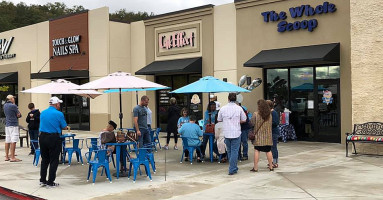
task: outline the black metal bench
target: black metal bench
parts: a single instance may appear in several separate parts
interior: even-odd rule
[[[354,129],[352,133],[346,133],[346,157],[348,157],[348,144],[351,142],[353,146],[354,150],[354,154],[357,154],[355,144],[355,142],[364,143],[368,143],[383,144],[383,123],[379,122],[365,122],[367,123],[359,124],[354,124]]]

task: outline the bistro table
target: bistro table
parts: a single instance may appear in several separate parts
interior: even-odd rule
[[[64,164],[64,155],[65,157],[64,152],[65,147],[66,143],[65,145],[66,141],[66,138],[72,138],[72,142],[73,140],[76,135],[77,134],[74,134],[70,132],[68,132],[68,133],[60,135],[60,137],[62,141],[62,145],[61,158],[61,163]]]
[[[209,136],[209,151],[210,161],[213,162],[213,150],[214,136],[215,136],[214,133],[203,133],[204,136]]]
[[[282,137],[283,142],[286,142],[288,138],[289,139],[296,140],[297,138],[294,127],[292,124],[282,124],[278,125],[278,128],[280,133],[280,137]]]
[[[128,153],[126,150],[128,145],[133,145],[136,143],[134,142],[125,142],[123,143],[106,143],[106,146],[115,146],[116,148],[116,176],[118,180],[119,178],[120,160],[121,148],[123,149],[122,154],[123,152],[123,166],[126,173],[127,168],[126,167],[126,157]]]

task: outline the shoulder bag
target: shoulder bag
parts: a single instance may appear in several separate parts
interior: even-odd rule
[[[215,131],[215,124],[212,124],[211,121],[211,113],[209,113],[209,124],[206,124],[205,131],[205,133],[213,133],[214,135]]]
[[[248,138],[250,140],[255,140],[255,136],[258,132],[264,123],[265,121],[265,119],[262,123],[254,133],[254,128],[250,130],[249,129]]]

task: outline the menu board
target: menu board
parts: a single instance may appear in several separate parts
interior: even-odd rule
[[[159,104],[162,105],[167,105],[171,102],[169,102],[171,97],[170,96],[169,92],[172,90],[160,90],[159,93]]]

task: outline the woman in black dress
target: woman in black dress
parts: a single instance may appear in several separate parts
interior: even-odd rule
[[[174,136],[175,145],[173,149],[178,150],[177,144],[178,138],[177,124],[180,117],[180,108],[175,104],[177,103],[175,98],[173,96],[170,100],[170,103],[171,105],[168,110],[168,116],[167,135],[167,142],[165,146],[165,149],[167,150],[170,148],[168,147],[170,140],[170,136],[172,132]]]

